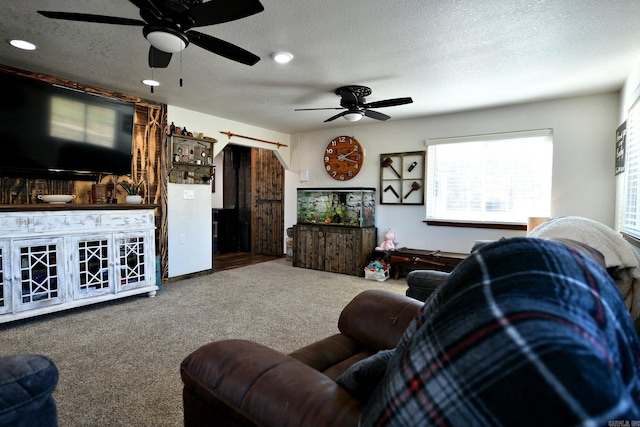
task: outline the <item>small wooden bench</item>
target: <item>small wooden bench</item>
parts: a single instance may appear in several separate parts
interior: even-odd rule
[[[468,256],[468,254],[447,252],[442,252],[438,250],[428,250],[418,249],[401,248],[390,252],[390,257],[392,274],[396,280],[400,277],[405,277],[410,271],[419,270],[435,270],[447,272],[451,272],[458,264]]]

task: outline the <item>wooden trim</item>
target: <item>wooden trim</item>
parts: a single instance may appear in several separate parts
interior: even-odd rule
[[[65,87],[103,96],[114,98],[148,107],[158,108],[161,104],[153,101],[119,92],[104,89],[57,77],[41,73],[36,73],[0,64],[0,72],[13,74],[32,79],[38,80]]]
[[[155,204],[128,204],[124,203],[110,204],[83,204],[65,203],[66,204],[35,203],[31,204],[4,204],[0,205],[0,212],[17,212],[50,211],[68,211],[91,210],[125,210],[148,209],[154,209],[160,207]]]
[[[428,225],[433,226],[444,226],[451,227],[472,228],[497,229],[512,230],[527,230],[527,224],[511,223],[485,222],[457,221],[435,220],[426,220],[422,222],[424,222]]]

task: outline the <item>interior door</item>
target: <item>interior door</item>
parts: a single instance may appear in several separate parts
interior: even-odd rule
[[[270,150],[252,148],[251,159],[251,197],[254,208],[251,213],[251,232],[252,252],[265,255],[280,256],[284,255],[284,168],[274,153]]]

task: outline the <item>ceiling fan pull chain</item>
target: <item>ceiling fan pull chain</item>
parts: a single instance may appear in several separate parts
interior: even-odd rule
[[[182,50],[180,53],[180,76],[179,83],[180,87],[183,87],[182,70]]]

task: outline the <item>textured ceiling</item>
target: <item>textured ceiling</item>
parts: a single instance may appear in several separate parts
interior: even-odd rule
[[[140,28],[46,19],[35,12],[41,10],[99,14],[139,19],[138,8],[126,0],[96,1],[74,0],[23,0],[0,3],[0,32],[4,39],[0,47],[0,64],[53,75],[286,133],[346,125],[343,119],[322,123],[337,111],[293,111],[297,108],[339,107],[336,87],[353,84],[370,86],[373,92],[366,101],[412,96],[413,104],[378,109],[393,120],[559,97],[618,90],[640,56],[640,8],[637,0],[618,0],[614,2],[551,0],[418,0],[384,1],[362,0],[261,0],[266,11],[244,19],[196,29],[230,42],[262,57],[252,68],[223,58],[192,45],[174,57],[168,68],[153,70],[153,77],[162,83],[153,94],[139,81],[152,75],[147,63],[148,44]],[[39,46],[35,52],[20,51],[4,42],[11,38],[27,39]],[[286,65],[275,64],[268,55],[280,49],[294,53],[294,61]],[[365,118],[359,124],[372,123],[373,119]]]

